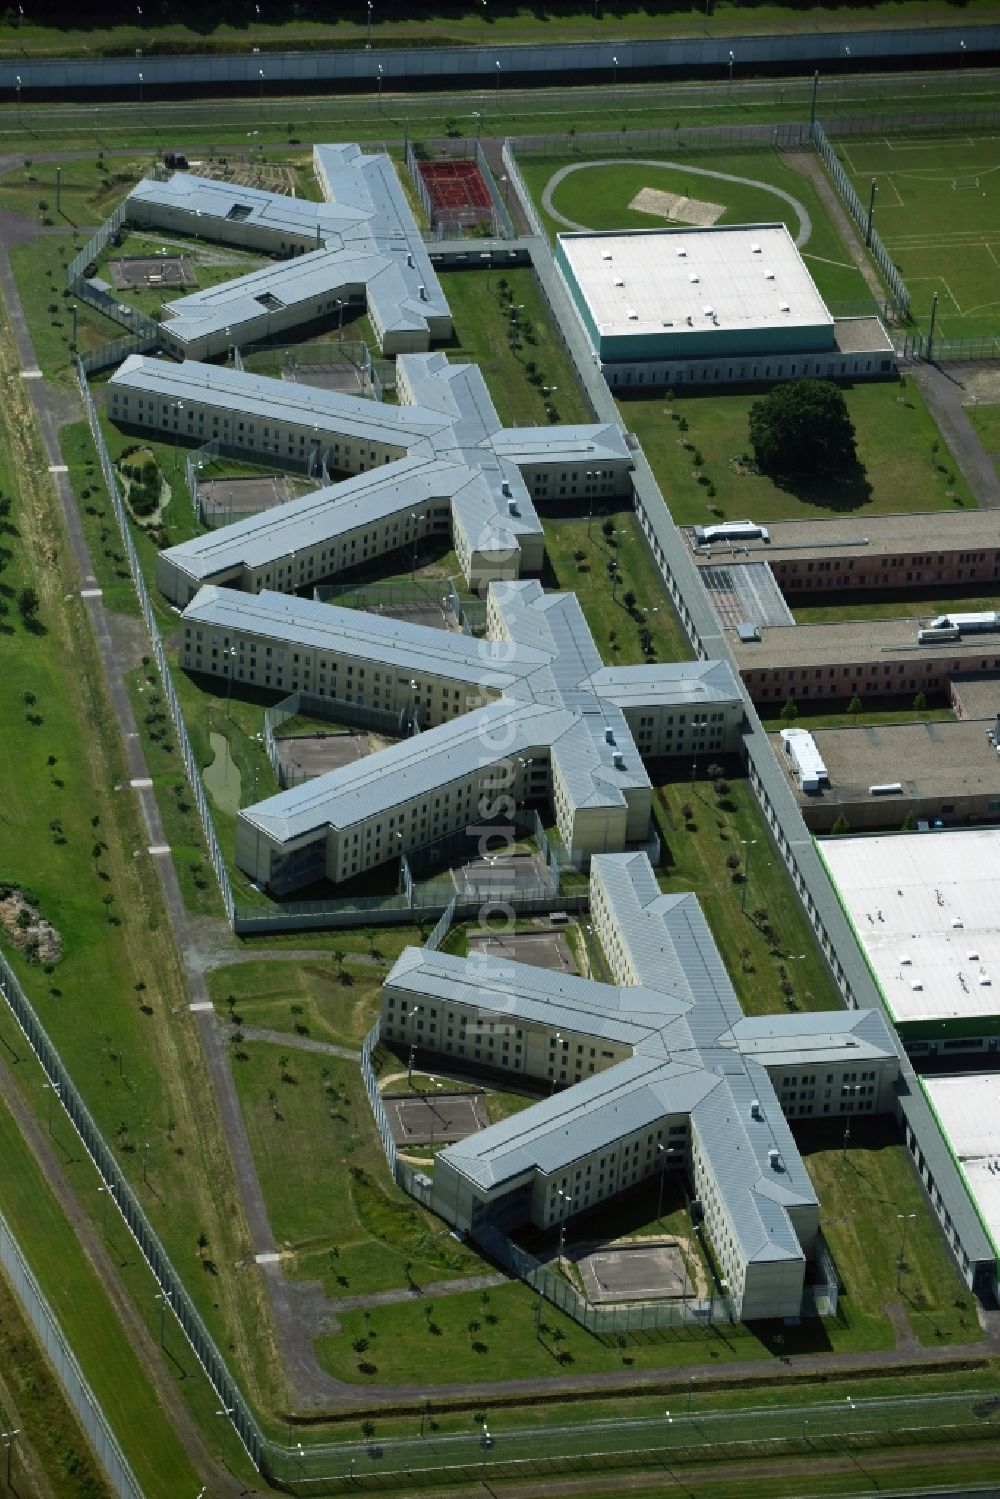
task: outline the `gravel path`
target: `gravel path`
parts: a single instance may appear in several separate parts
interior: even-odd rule
[[[555,220],[571,230],[587,230],[591,227],[571,220],[558,212],[552,204],[552,194],[570,174],[593,167],[637,165],[660,170],[667,169],[756,188],[776,196],[793,208],[799,220],[799,228],[794,240],[799,249],[808,242],[812,233],[811,217],[803,204],[783,189],[758,180],[690,165],[686,163],[639,159],[628,157],[573,163],[558,169],[549,180],[542,192],[541,199],[544,208]]]

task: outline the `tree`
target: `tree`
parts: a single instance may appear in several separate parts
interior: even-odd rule
[[[602,523],[602,533],[608,540],[614,535],[614,523],[610,518],[606,518]]]
[[[780,717],[788,724],[792,724],[798,715],[798,711],[796,703],[790,697],[781,709]]]
[[[759,468],[769,474],[823,476],[846,472],[857,465],[855,432],[842,391],[830,381],[807,379],[789,381],[778,385],[765,397],[751,405],[749,415],[749,436]]]
[[[25,585],[21,590],[18,599],[18,607],[23,619],[27,622],[34,619],[40,606],[40,599],[35,589],[29,585]]]
[[[925,711],[927,707],[927,700],[924,692],[918,691],[914,697],[912,705],[914,711],[921,712]]]
[[[845,816],[839,815],[831,828],[831,832],[838,835],[850,832],[850,825]]]
[[[635,592],[630,589],[625,591],[622,601],[627,610],[631,612],[636,606],[637,598]]]
[[[854,717],[860,715],[863,710],[863,706],[862,701],[856,693],[851,699],[847,707],[847,712]]]

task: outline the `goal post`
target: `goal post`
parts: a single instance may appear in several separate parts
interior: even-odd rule
[[[953,191],[970,190],[978,190],[980,186],[980,180],[978,175],[971,175],[967,176],[958,176],[952,179],[951,186]]]

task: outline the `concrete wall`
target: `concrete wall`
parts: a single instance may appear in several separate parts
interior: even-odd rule
[[[147,98],[159,90],[221,88],[257,95],[259,66],[264,65],[268,95],[290,84],[321,87],[331,83],[365,88],[374,95],[380,65],[386,89],[430,87],[459,79],[465,88],[493,89],[498,58],[504,78],[567,84],[586,72],[610,79],[616,57],[620,81],[625,84],[634,70],[647,77],[652,70],[691,71],[725,80],[732,49],[741,77],[760,69],[843,71],[845,39],[857,64],[883,59],[893,68],[910,59],[915,66],[946,57],[960,59],[962,41],[970,57],[1000,50],[1000,25],[976,26],[970,19],[949,27],[919,27],[879,30],[837,30],[769,36],[713,36],[628,41],[615,39],[613,23],[607,40],[503,46],[491,41],[479,47],[367,48],[329,52],[279,53],[173,57],[150,55],[122,58],[34,61],[21,57],[0,64],[0,88],[12,98],[17,76],[22,80],[24,105],[30,104],[32,90],[85,92],[92,89],[109,90],[120,97],[137,91],[137,73],[142,70]]]

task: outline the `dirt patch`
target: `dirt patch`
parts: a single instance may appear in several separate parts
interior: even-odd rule
[[[710,226],[715,224],[725,211],[725,205],[669,193],[652,187],[643,187],[628,205],[632,210],[695,226]]]
[[[1000,369],[991,368],[972,371],[964,371],[961,381],[964,391],[962,398],[962,405],[976,404],[989,405],[1000,405]]]
[[[58,931],[42,917],[39,908],[32,903],[19,887],[4,886],[0,895],[0,921],[14,947],[27,953],[41,964],[55,964],[61,960],[61,937]]]

